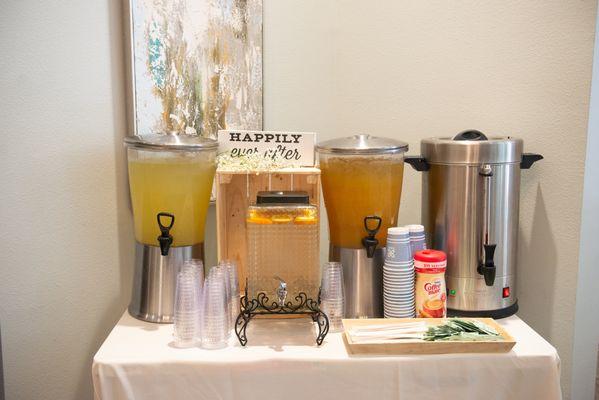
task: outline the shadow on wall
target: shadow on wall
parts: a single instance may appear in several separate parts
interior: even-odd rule
[[[81,372],[77,392],[77,399],[86,399],[95,397],[90,389],[91,383],[91,365],[93,357],[112,328],[119,319],[128,304],[131,294],[134,258],[134,241],[131,205],[129,197],[126,152],[123,142],[124,138],[127,134],[127,114],[126,104],[124,48],[122,39],[123,35],[123,12],[121,2],[108,1],[108,14],[110,41],[110,67],[112,95],[112,111],[113,117],[112,132],[107,132],[107,140],[110,140],[109,134],[113,135],[114,148],[110,153],[95,155],[108,159],[114,157],[115,169],[115,174],[117,226],[117,235],[114,239],[118,247],[119,279],[115,284],[119,286],[119,295],[106,304],[101,315],[97,315],[96,334],[90,343],[88,364]]]
[[[518,294],[521,313],[527,322],[544,337],[549,337],[553,311],[551,306],[554,302],[554,297],[557,289],[555,280],[557,269],[557,259],[556,242],[553,236],[544,198],[539,184],[537,189],[534,214],[532,218],[532,228],[529,236],[524,235],[521,226],[519,234],[520,249],[518,256]]]

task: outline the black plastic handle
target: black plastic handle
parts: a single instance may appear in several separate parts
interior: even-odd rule
[[[369,234],[370,235],[374,236],[379,230],[381,226],[382,222],[382,218],[378,216],[374,215],[370,216],[368,216],[364,218],[364,225],[365,229]],[[370,228],[369,225],[369,221],[376,221],[376,225],[374,228]]]
[[[377,247],[379,242],[375,237],[379,230],[381,226],[382,222],[382,218],[376,215],[372,215],[364,218],[364,226],[369,236],[363,238],[362,241],[363,246],[366,248],[368,258],[372,258]],[[369,221],[376,221],[376,225],[373,229],[369,225]]]
[[[496,267],[494,263],[494,255],[496,248],[496,244],[484,244],[484,263],[479,265],[478,270],[479,274],[483,275],[487,286],[493,286],[496,274]]]
[[[488,140],[487,136],[483,133],[481,131],[475,130],[467,130],[461,132],[454,137],[453,140],[460,141],[484,141]]]
[[[404,158],[404,162],[410,164],[416,171],[423,172],[427,171],[430,169],[430,165],[426,160],[426,159],[420,156],[407,156]]]
[[[530,169],[534,163],[544,158],[542,155],[534,153],[523,153],[520,165],[521,169]]]
[[[157,222],[160,229],[161,233],[157,238],[161,249],[161,256],[167,256],[169,252],[171,246],[173,242],[173,238],[170,234],[170,230],[173,226],[175,221],[175,217],[172,213],[161,212],[157,214]],[[166,218],[170,219],[169,223],[165,225],[162,222],[161,218]]]

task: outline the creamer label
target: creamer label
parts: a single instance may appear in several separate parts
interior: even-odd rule
[[[441,318],[446,316],[446,290],[444,274],[446,262],[426,263],[415,260],[416,277],[415,284],[415,293],[416,313],[417,317],[424,318]]]

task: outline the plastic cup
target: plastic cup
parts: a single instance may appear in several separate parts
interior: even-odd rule
[[[213,267],[205,283],[203,292],[202,335],[202,347],[208,349],[213,349],[226,347],[228,339],[230,335],[229,322],[230,313],[228,313],[227,306],[230,298],[227,295],[225,282],[218,270],[214,272],[211,272],[217,267]]]
[[[199,316],[201,309],[201,288],[197,270],[195,266],[185,264],[177,274],[175,296],[173,334],[176,347],[188,347],[193,346],[197,343],[197,339],[199,335]]]
[[[343,272],[342,265],[337,262],[326,262],[323,268],[321,290],[321,309],[327,316],[329,320],[329,330],[332,332],[337,332],[343,329],[342,323],[345,313],[345,299],[343,279]]]
[[[233,326],[234,327],[237,318],[240,312],[240,298],[239,287],[238,274],[237,263],[233,260],[224,260],[223,263],[228,271],[230,280],[230,284],[231,288],[230,308]]]
[[[233,329],[235,325],[235,323],[240,311],[239,290],[239,286],[237,268],[237,263],[232,260],[223,260],[219,263],[219,267],[224,270],[229,281],[229,301],[230,323],[230,328]]]
[[[231,334],[231,331],[233,327],[232,318],[230,309],[231,303],[230,305],[231,293],[231,281],[228,270],[225,266],[220,265],[211,268],[209,275],[214,275],[223,282],[225,295],[226,321],[227,332],[228,338]]]

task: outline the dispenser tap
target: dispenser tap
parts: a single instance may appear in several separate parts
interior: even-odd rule
[[[170,234],[170,230],[174,224],[175,216],[172,214],[164,212],[157,213],[157,222],[159,226],[161,233],[157,238],[160,246],[162,256],[167,256],[169,252],[170,247],[173,242],[173,238]],[[161,217],[170,218],[168,225],[162,225]]]
[[[285,281],[281,278],[277,276],[274,276],[274,279],[279,280],[279,285],[276,291],[279,306],[282,307],[286,304],[285,303],[287,295],[287,285]]]
[[[375,237],[379,230],[381,226],[382,222],[382,218],[375,215],[364,217],[364,225],[366,232],[367,230],[368,235],[362,239],[362,244],[366,249],[368,258],[372,258],[379,242]],[[376,221],[376,225],[373,229],[369,227],[369,221],[371,220]]]
[[[493,259],[496,248],[496,244],[484,244],[484,262],[478,266],[478,273],[484,276],[485,282],[487,286],[493,286],[496,274],[496,267]]]
[[[496,268],[494,262],[494,255],[496,248],[496,244],[489,244],[489,239],[491,235],[490,222],[491,224],[491,180],[494,174],[492,166],[488,164],[484,164],[480,170],[479,173],[483,180],[483,203],[484,207],[483,214],[483,225],[482,229],[483,249],[483,261],[477,268],[478,273],[484,276],[485,282],[487,286],[493,286],[496,274]]]

